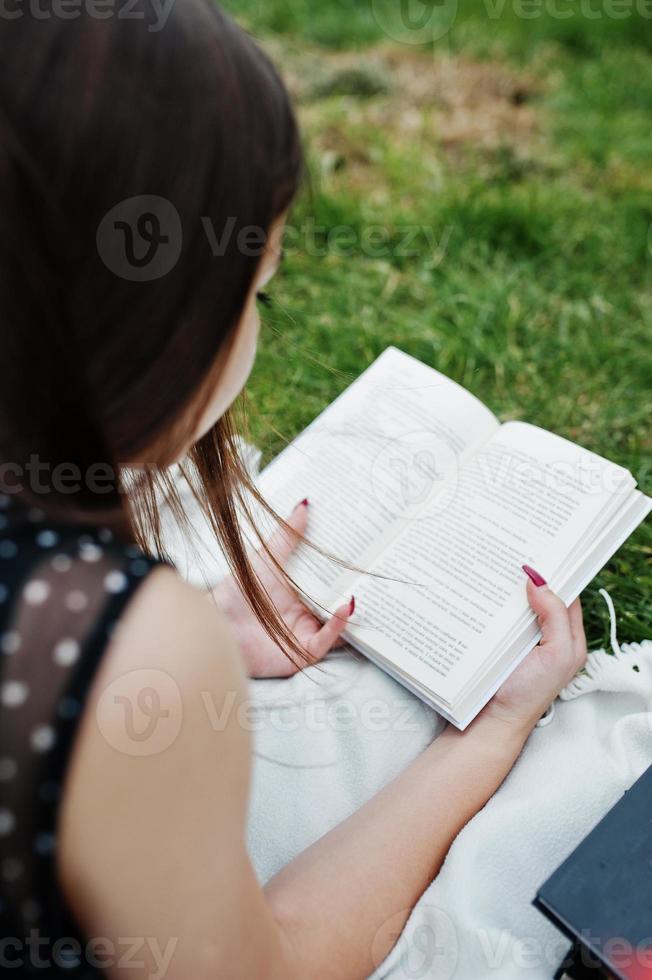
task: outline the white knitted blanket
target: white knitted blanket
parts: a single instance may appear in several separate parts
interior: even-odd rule
[[[652,761],[652,642],[624,645],[618,657],[600,650],[591,654],[586,675],[567,688],[549,724],[535,729],[520,759],[496,795],[457,837],[437,878],[419,901],[397,946],[373,977],[479,980],[485,978],[549,980],[569,945],[531,904],[538,887]],[[343,651],[331,655],[324,673],[311,670],[288,681],[256,681],[250,687],[255,706],[255,763],[249,836],[252,858],[263,881],[357,808],[414,758],[442,729],[437,716],[369,662]]]
[[[586,671],[565,690],[547,724],[534,730],[520,759],[498,792],[457,837],[438,876],[419,901],[390,956],[378,968],[373,979],[411,980],[431,977],[440,980],[549,980],[569,944],[531,904],[538,887],[652,762],[652,641],[617,645],[612,631],[613,654],[601,650],[591,653]],[[363,804],[431,742],[444,726],[438,716],[363,657],[338,650],[324,664],[289,679],[251,682],[255,757],[249,840],[251,856],[262,881]],[[185,543],[170,531],[169,548],[190,579],[217,581],[224,566],[198,521],[203,573]]]

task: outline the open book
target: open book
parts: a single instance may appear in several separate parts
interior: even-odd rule
[[[540,428],[521,422],[500,423],[490,410],[457,383],[391,346],[262,473],[261,490],[280,513],[288,514],[300,493],[310,498],[309,539],[339,562],[302,544],[287,569],[322,619],[355,594],[356,608],[344,639],[463,730],[540,638],[537,621],[527,602],[523,563],[538,569],[568,606],[651,510],[652,501],[638,491],[629,471]]]

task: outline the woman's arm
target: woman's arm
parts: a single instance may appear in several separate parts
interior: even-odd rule
[[[449,727],[397,778],[354,815],[316,843],[272,879],[265,890],[273,912],[301,976],[356,978],[369,976],[389,952],[417,900],[436,875],[456,835],[496,791],[521,751],[526,734],[487,716],[478,718],[464,735]]]
[[[536,718],[575,669],[580,657],[566,609],[545,589],[534,597],[544,615],[543,673],[534,694],[523,679],[516,686],[519,704],[515,706],[508,691],[494,709],[484,712],[463,735],[448,729],[407,770],[351,818],[315,844],[261,889],[248,859],[245,842],[249,755],[244,679],[235,644],[226,627],[199,594],[164,571],[155,573],[132,605],[96,685],[92,704],[86,712],[64,801],[60,856],[62,878],[70,901],[90,937],[102,936],[116,945],[121,936],[140,937],[142,966],[128,972],[114,965],[115,976],[270,978],[356,978],[368,975],[389,950],[416,900],[436,873],[455,835],[491,796],[513,764]],[[136,680],[134,667],[170,678],[178,690],[184,719],[173,742],[152,755],[134,754],[120,714],[110,708],[117,694],[135,704],[140,682],[154,683],[150,674]],[[112,698],[101,697],[110,684]]]

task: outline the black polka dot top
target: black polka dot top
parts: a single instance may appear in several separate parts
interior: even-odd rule
[[[89,947],[69,913],[56,874],[57,820],[62,787],[86,696],[113,630],[135,592],[158,562],[144,555],[136,546],[119,543],[107,529],[53,526],[42,511],[27,508],[0,494],[0,970],[10,968],[15,976],[99,977],[102,973],[84,951]]]

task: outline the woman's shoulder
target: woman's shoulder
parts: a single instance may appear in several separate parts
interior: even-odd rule
[[[178,744],[192,743],[193,737],[209,743],[214,735],[231,730],[220,710],[222,703],[246,695],[246,679],[237,646],[229,625],[210,595],[186,583],[172,567],[164,565],[152,571],[117,624],[90,691],[72,764],[73,770],[98,751],[115,761],[155,758],[167,754]],[[224,724],[214,725],[218,714]]]
[[[138,689],[140,672],[156,672],[169,677],[183,694],[192,696],[196,688],[200,691],[227,683],[244,684],[244,675],[234,636],[226,619],[218,608],[212,595],[186,583],[171,566],[162,565],[152,571],[115,628],[92,694],[97,699],[98,693],[119,680],[130,678],[133,686]],[[122,724],[121,713],[117,711],[114,721]]]
[[[175,847],[183,848],[188,825],[188,801],[194,799],[192,821],[196,833],[202,820],[209,822],[218,842],[240,832],[245,817],[248,776],[249,741],[245,730],[238,722],[238,702],[245,698],[246,681],[234,638],[210,597],[182,581],[172,569],[163,567],[154,570],[133,600],[115,632],[92,687],[71,764],[60,819],[59,844],[59,875],[73,912],[86,930],[97,928],[97,922],[131,886],[141,888],[150,861],[162,862],[163,838],[173,863]],[[156,895],[148,890],[142,900],[156,904]],[[127,927],[127,921],[114,924],[116,929]],[[205,805],[210,813],[199,814]]]

